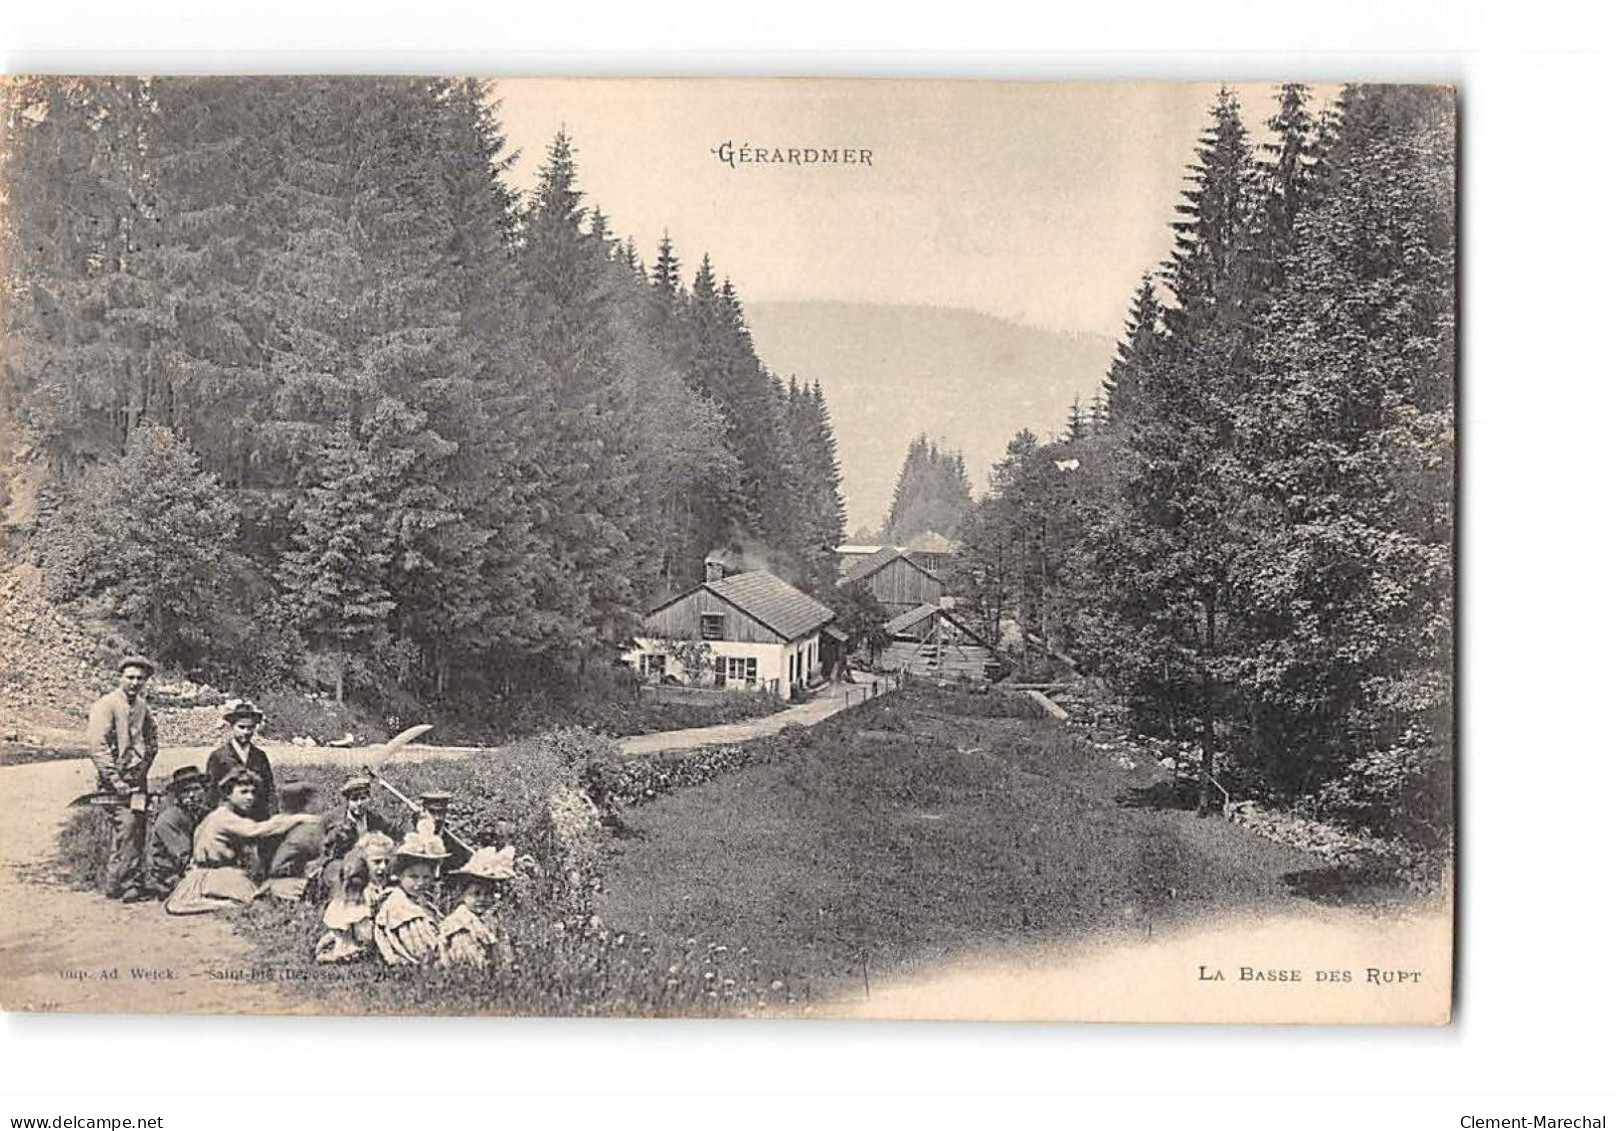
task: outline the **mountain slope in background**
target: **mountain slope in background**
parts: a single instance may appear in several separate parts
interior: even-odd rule
[[[1073,399],[1080,393],[1086,402],[1100,385],[1115,345],[1100,335],[1070,336],[1023,326],[980,313],[945,308],[833,302],[776,302],[748,304],[747,315],[761,360],[778,375],[822,384],[835,430],[847,501],[849,533],[864,524],[874,529],[884,520],[909,440],[921,432],[963,453],[975,495],[985,490],[991,465],[1002,458],[1008,441],[1023,427],[1043,436],[1063,431]]]

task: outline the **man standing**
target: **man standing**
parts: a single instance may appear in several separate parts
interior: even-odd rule
[[[233,698],[224,705],[223,722],[231,729],[229,740],[209,754],[205,770],[209,783],[209,804],[212,809],[222,801],[221,783],[238,769],[248,769],[258,777],[259,784],[251,810],[244,816],[253,821],[264,821],[278,811],[277,796],[272,770],[266,752],[252,741],[265,716],[250,700]],[[267,873],[267,866],[276,846],[273,842],[249,841],[243,847],[241,865],[255,880],[263,880]]]
[[[253,821],[263,821],[277,811],[277,798],[272,771],[266,752],[252,741],[265,716],[250,700],[233,699],[224,704],[223,721],[231,730],[229,740],[208,755],[206,771],[210,787],[210,806],[216,806],[220,800],[220,786],[225,777],[236,769],[245,768],[253,771],[261,781],[253,808],[248,815]]]
[[[190,864],[196,825],[207,812],[207,778],[194,766],[184,766],[175,770],[165,791],[166,803],[153,820],[148,834],[145,870],[145,889],[160,898],[169,895]]]
[[[118,665],[119,687],[98,699],[91,708],[87,733],[89,752],[102,791],[115,794],[120,801],[113,813],[113,836],[103,887],[105,896],[131,902],[146,897],[140,882],[147,824],[147,775],[158,751],[156,727],[143,691],[155,670],[155,665],[142,655],[125,656]]]

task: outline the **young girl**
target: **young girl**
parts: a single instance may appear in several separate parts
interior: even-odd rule
[[[514,878],[514,847],[507,847],[497,851],[490,846],[476,849],[466,864],[449,874],[461,880],[459,904],[443,920],[439,929],[443,944],[443,961],[446,966],[466,966],[485,971],[491,964],[502,968],[511,965],[513,956],[509,942],[501,936],[492,915],[500,886]]]
[[[316,942],[315,958],[318,963],[340,963],[358,960],[370,953],[374,946],[374,914],[386,891],[386,880],[391,866],[394,843],[384,832],[365,833],[341,861],[333,896],[321,917],[326,929]]]
[[[439,915],[431,900],[440,865],[447,854],[439,837],[414,831],[406,834],[395,853],[394,870],[396,886],[388,890],[375,914],[375,946],[384,962],[392,966],[426,966],[440,961],[442,944],[437,924]]]
[[[250,816],[257,804],[261,780],[252,770],[238,768],[229,772],[220,782],[222,801],[199,825],[194,836],[191,864],[164,905],[167,912],[177,915],[203,913],[244,905],[258,896],[263,889],[249,874],[248,868],[255,862],[257,843],[283,834],[300,825],[317,821],[317,815],[306,813],[279,814],[257,821]]]

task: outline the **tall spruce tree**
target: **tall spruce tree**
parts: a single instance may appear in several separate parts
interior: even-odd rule
[[[1125,425],[1134,415],[1139,397],[1140,374],[1151,364],[1162,343],[1162,309],[1148,274],[1142,281],[1134,297],[1125,331],[1101,387],[1104,406],[1103,418],[1108,425]]]
[[[1165,273],[1178,304],[1165,311],[1167,341],[1137,372],[1136,401],[1118,449],[1119,507],[1105,552],[1098,557],[1115,614],[1135,631],[1138,643],[1127,666],[1137,701],[1168,705],[1165,721],[1154,707],[1152,723],[1176,728],[1179,705],[1189,705],[1199,720],[1201,752],[1200,813],[1210,811],[1219,723],[1228,707],[1230,628],[1228,597],[1240,499],[1228,473],[1233,439],[1233,412],[1243,390],[1255,274],[1253,249],[1257,196],[1253,156],[1235,97],[1224,89],[1214,103],[1175,223],[1175,249]]]
[[[1251,395],[1239,415],[1240,456],[1255,497],[1244,597],[1256,641],[1243,677],[1258,720],[1256,759],[1266,778],[1284,795],[1314,792],[1352,819],[1428,844],[1446,839],[1451,697],[1455,280],[1453,102],[1449,92],[1402,87],[1351,87],[1345,92],[1318,199],[1298,212],[1290,275],[1261,329]]]
[[[575,591],[581,632],[573,647],[583,649],[624,638],[635,619],[645,560],[639,478],[633,457],[637,441],[631,409],[632,390],[625,377],[610,323],[603,219],[599,235],[586,230],[582,190],[578,187],[571,140],[562,132],[553,139],[538,185],[523,219],[519,269],[532,327],[535,389],[548,416],[549,434],[543,451],[557,522],[548,535],[548,550]]]

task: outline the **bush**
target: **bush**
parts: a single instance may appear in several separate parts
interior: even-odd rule
[[[94,599],[109,614],[127,622],[157,657],[187,667],[206,662],[218,648],[216,627],[224,620],[230,600],[228,551],[240,521],[235,507],[214,477],[202,471],[196,454],[167,428],[141,427],[133,432],[126,455],[93,469],[65,505],[50,508],[40,528],[42,556],[55,600]]]
[[[391,736],[388,726],[351,702],[342,704],[307,693],[282,689],[263,692],[256,701],[266,715],[264,730],[267,736],[286,741],[299,736],[309,737],[324,745],[350,734],[359,742],[382,741]]]
[[[112,822],[105,810],[94,808],[72,809],[59,835],[56,862],[57,870],[66,882],[77,888],[99,888],[111,849]]]
[[[1350,762],[1341,776],[1320,789],[1317,799],[1320,813],[1379,836],[1388,837],[1421,851],[1446,850],[1451,840],[1451,767],[1445,751],[1411,733],[1402,741],[1387,748],[1369,751]]]

